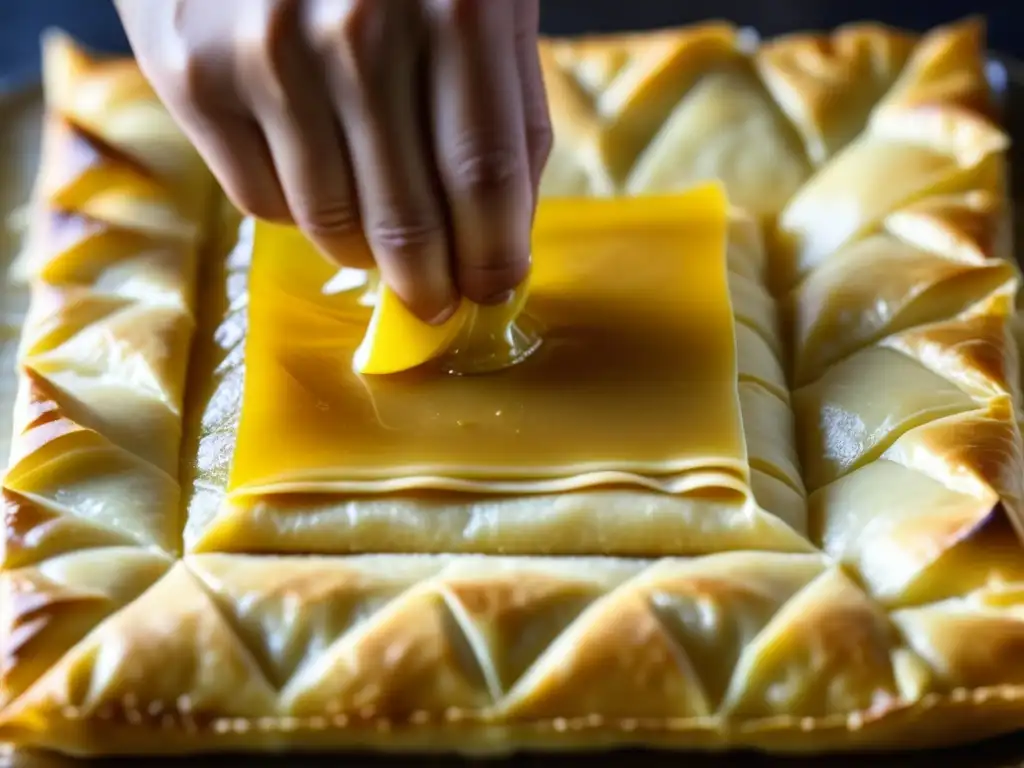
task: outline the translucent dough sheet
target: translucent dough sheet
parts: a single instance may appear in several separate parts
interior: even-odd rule
[[[282,561],[272,587],[260,572],[270,558],[217,555],[218,543],[209,546],[210,554],[189,555],[184,561],[174,559],[177,519],[170,525],[153,517],[132,529],[105,530],[92,526],[50,530],[42,544],[26,542],[26,552],[34,546],[52,547],[53,556],[47,563],[26,565],[18,576],[32,587],[21,594],[43,598],[35,607],[23,604],[16,609],[21,620],[18,650],[6,654],[17,662],[4,668],[5,685],[26,688],[53,663],[67,676],[50,675],[52,682],[30,701],[21,725],[32,731],[32,716],[57,717],[62,700],[75,695],[74,688],[91,684],[125,704],[128,724],[147,713],[131,703],[132,688],[118,690],[117,678],[133,680],[126,658],[117,659],[118,643],[132,634],[131,628],[152,624],[152,633],[135,632],[134,656],[150,676],[151,707],[160,702],[160,690],[170,693],[182,678],[191,680],[194,702],[174,702],[180,714],[199,704],[237,713],[220,724],[228,739],[209,742],[219,748],[245,747],[257,717],[247,719],[242,710],[250,706],[254,713],[278,706],[269,702],[286,698],[293,711],[318,707],[318,692],[313,669],[302,669],[304,654],[317,652],[306,645],[331,624],[350,620],[325,612],[313,624],[299,628],[300,637],[281,630],[284,646],[256,651],[252,638],[282,626],[281,606],[261,606],[257,598],[275,591],[301,594],[311,605],[318,590],[328,597],[337,588],[349,596],[352,611],[378,612],[390,603],[387,622],[397,638],[423,638],[417,652],[451,674],[446,680],[433,679],[428,686],[402,688],[407,692],[418,691],[422,711],[431,711],[430,696],[460,701],[471,710],[479,696],[501,699],[503,706],[529,708],[541,713],[545,706],[561,706],[560,715],[570,714],[574,707],[587,706],[585,694],[559,701],[558,695],[544,702],[545,676],[566,665],[581,675],[589,663],[608,674],[607,660],[601,665],[600,644],[593,642],[601,632],[628,625],[638,630],[632,641],[639,647],[647,643],[649,659],[676,652],[670,646],[658,645],[659,631],[651,617],[665,622],[682,615],[672,605],[661,605],[661,612],[649,610],[651,598],[683,600],[696,572],[719,586],[704,594],[717,606],[714,589],[756,592],[765,600],[777,604],[774,621],[757,629],[758,638],[747,637],[735,647],[738,665],[757,663],[768,673],[750,674],[739,688],[711,670],[716,664],[701,665],[701,647],[687,646],[687,663],[700,667],[704,673],[699,691],[685,675],[651,689],[650,706],[659,706],[658,695],[669,696],[694,712],[725,703],[736,713],[762,711],[773,684],[772,674],[785,675],[785,654],[791,651],[803,616],[808,636],[820,638],[819,629],[833,624],[838,631],[863,632],[846,657],[832,656],[821,661],[845,665],[834,679],[837,688],[829,692],[804,692],[807,697],[877,697],[883,703],[887,695],[927,684],[928,673],[918,662],[930,652],[921,646],[909,647],[887,634],[886,621],[877,606],[886,604],[903,637],[926,636],[932,653],[955,659],[960,666],[949,674],[971,674],[971,654],[958,656],[954,645],[964,636],[984,637],[988,631],[1000,631],[1000,619],[986,626],[987,609],[994,615],[1015,597],[1008,592],[990,591],[979,598],[987,604],[973,618],[956,603],[931,614],[914,604],[942,598],[943,577],[909,560],[902,569],[885,562],[886,553],[856,531],[829,528],[828,505],[844,493],[865,495],[882,489],[920,499],[930,492],[938,494],[931,510],[948,513],[953,532],[967,520],[975,533],[972,544],[943,566],[960,570],[968,581],[976,576],[970,566],[970,556],[986,546],[990,555],[1015,539],[1007,518],[978,503],[970,478],[962,479],[962,495],[947,495],[926,479],[911,479],[902,471],[915,460],[915,443],[897,440],[877,449],[864,442],[871,457],[885,452],[890,462],[871,462],[870,475],[860,474],[849,462],[866,462],[842,449],[815,451],[805,444],[794,449],[821,460],[803,467],[803,476],[809,479],[810,498],[793,500],[793,488],[785,482],[785,453],[772,452],[773,460],[754,468],[753,489],[763,507],[773,506],[772,518],[785,522],[771,534],[791,544],[787,553],[758,555],[734,554],[656,563],[602,557],[594,560],[539,561],[524,570],[521,561],[479,558],[375,556],[350,560],[350,564]],[[935,373],[935,365],[899,368],[909,351],[919,360],[935,360],[934,338],[922,339],[909,334],[897,334],[866,348],[859,370],[879,373],[869,383],[879,387],[898,368],[900,382],[926,383],[934,375],[933,397],[924,402],[907,402],[902,422],[909,432],[935,418],[955,432],[962,421],[980,413],[985,424],[1005,421],[1000,400],[992,396],[991,383],[1000,379],[999,372],[952,384]],[[199,292],[200,299],[194,310],[186,298],[189,279],[166,272],[159,257],[145,263],[147,297],[161,296],[146,307],[151,328],[159,331],[170,347],[189,325],[181,319],[194,315],[199,328],[214,315],[222,318],[218,340],[223,358],[211,362],[211,368],[232,372],[224,360],[237,353],[239,323],[230,320],[244,314],[243,283],[244,258],[227,260],[225,271]],[[501,628],[487,620],[488,600],[496,600],[510,573],[530,572],[539,578],[538,584],[559,585],[566,592],[552,595],[551,628],[584,603],[593,606],[583,622],[577,622],[577,637],[561,638],[562,658],[556,655],[524,672],[528,660],[501,654]],[[191,398],[207,382],[185,384],[185,372],[149,357],[146,369],[134,373],[143,393],[132,405],[151,418],[152,431],[204,429],[207,436],[231,432],[231,413],[207,413],[207,423],[176,425],[186,388]],[[1024,746],[1013,736],[975,746],[893,757],[832,755],[818,760],[801,759],[795,764],[831,766],[859,765],[868,759],[879,765],[931,765],[938,759],[962,766],[1007,766],[1020,764]],[[934,714],[948,706],[948,711],[930,729],[926,721],[899,738],[932,742],[944,740],[935,734],[936,727],[960,729],[962,734],[996,732],[1019,720],[1018,704],[1009,696],[1002,706],[992,704],[997,692],[978,697],[974,705],[959,709],[971,692],[935,702]],[[72,476],[83,484],[75,491],[86,496],[97,493],[97,482],[120,483],[130,473],[138,473],[137,493],[149,494],[159,508],[173,492],[161,472],[151,470],[173,461],[151,446],[131,444],[132,456],[145,458],[122,465],[120,474],[97,478],[88,460]],[[808,344],[815,353],[804,360],[806,386],[793,386],[789,400],[799,422],[801,410],[819,409],[823,397],[847,397],[841,389],[828,391],[829,376],[820,377],[815,367],[826,367],[842,357],[830,375],[842,379],[843,352]],[[1014,141],[1024,141],[1024,82],[1013,77],[1013,64],[990,67],[990,79],[1005,109],[1004,124]],[[7,163],[15,145],[14,155],[31,165],[33,139],[40,131],[38,102],[28,101],[0,114],[4,131],[12,126],[30,126],[16,131],[17,142],[3,143]],[[817,738],[821,748],[835,748],[822,721],[801,725],[791,720],[782,724],[782,734],[773,736],[771,723],[753,741],[763,748],[788,751],[786,732],[803,732],[809,744]],[[763,345],[757,346],[757,362],[747,371],[748,409],[776,384],[771,362],[779,357]],[[88,359],[51,356],[43,367],[64,365],[73,372],[60,383],[103,405],[100,389],[81,383],[92,372]],[[621,178],[601,179],[612,184],[658,186],[659,164],[651,160],[626,173],[625,164],[608,164],[621,172]],[[23,750],[10,755],[11,766],[59,766],[83,764],[125,764],[105,760],[80,761]],[[518,733],[512,741],[583,749],[603,746],[600,728],[586,738],[560,743],[558,736]],[[24,322],[25,293],[7,286],[3,307],[8,336]],[[334,765],[339,757],[265,757],[244,755],[246,765]],[[167,674],[156,675],[162,654],[173,648],[201,659],[206,648],[217,648],[221,655],[203,664],[178,664],[185,656],[164,657]],[[340,670],[350,656],[372,652],[372,637],[359,637],[330,657]],[[512,759],[515,765],[547,764],[553,758],[570,765],[589,764],[596,756],[559,756],[555,758],[529,755]],[[968,313],[961,326],[941,329],[954,342],[957,333],[983,339],[984,324]],[[647,765],[677,765],[681,756],[619,753],[613,757]],[[454,636],[451,627],[432,635],[433,622],[456,621],[466,645],[438,647],[435,638]],[[61,650],[77,643],[98,618],[120,611],[105,631],[86,637],[70,656],[58,662]],[[799,539],[785,538],[791,530],[802,530],[831,550],[828,558],[812,551],[800,551]],[[482,680],[459,677],[468,660],[482,653],[491,660]],[[506,734],[478,734],[457,747],[486,750],[510,736]],[[748,447],[758,439],[750,424],[763,424],[769,434],[789,417],[746,418]],[[29,186],[11,182],[26,175],[5,174],[4,202],[22,200]],[[792,263],[817,263],[824,246],[808,240]],[[87,317],[110,317],[110,307],[71,302],[65,305]],[[138,213],[156,230],[170,220],[156,203]],[[374,682],[377,686],[415,680],[415,670],[398,669]],[[796,161],[792,167],[782,167],[772,189],[785,189],[801,172]],[[789,761],[766,756],[735,757],[739,765],[781,765]],[[405,765],[406,757],[349,758],[366,765]],[[134,309],[118,304],[116,310],[125,313],[125,320],[112,328],[129,339]],[[517,599],[533,601],[548,599],[522,579]],[[129,296],[134,287],[122,274],[109,279],[122,299]],[[61,737],[88,748],[93,737],[73,727]],[[391,732],[364,740],[384,746],[404,743],[402,735]],[[685,761],[699,766],[719,764],[723,757],[686,754]],[[170,608],[175,626],[162,629],[153,620],[163,606]],[[259,746],[272,749],[280,745],[273,734],[282,732],[279,725],[266,730]],[[17,382],[4,371],[0,376],[0,398],[7,398]],[[45,461],[18,482],[39,482],[47,471]],[[582,61],[580,72],[600,77],[601,61]],[[886,647],[886,660],[855,652],[855,648]],[[978,295],[987,294],[1001,282],[998,274],[989,282],[978,280]],[[709,100],[722,84],[712,79],[697,96]],[[1016,572],[1019,550],[1010,547],[1005,572]],[[55,403],[61,398],[41,387],[36,403]],[[107,203],[84,200],[103,215],[120,209]],[[57,634],[56,644],[37,635],[37,626],[48,626]],[[612,713],[616,705],[606,689],[599,707]],[[146,758],[139,765],[186,764],[182,761]],[[715,645],[715,656],[729,652],[729,643],[720,638]],[[914,223],[898,219],[887,228],[890,234]],[[149,737],[159,734],[161,713],[155,713]],[[214,765],[227,758],[213,760],[188,758],[190,764]],[[120,435],[122,449],[131,431],[118,432],[115,423],[108,434]],[[70,541],[87,542],[78,554],[68,552]],[[133,746],[132,737],[122,732],[109,734]],[[819,270],[815,274],[827,294],[827,275]],[[844,567],[840,570],[830,556],[841,551]],[[40,342],[40,356],[53,351],[53,346]],[[659,137],[662,149],[673,140],[668,134]],[[716,738],[702,744],[692,740],[691,746],[716,746]],[[679,122],[698,121],[698,116],[683,114]],[[42,426],[52,417],[33,412]],[[106,567],[113,561],[119,564],[117,577]],[[861,680],[879,686],[872,692],[862,687]],[[219,445],[214,438],[206,447],[215,454]],[[646,739],[652,746],[667,746],[654,737]],[[134,741],[135,751],[146,748],[146,741]],[[431,589],[416,591],[416,584],[432,584]],[[340,717],[327,711],[312,717]],[[859,536],[862,547],[847,545]],[[224,690],[231,691],[232,700],[222,699]],[[572,167],[573,159],[554,158]],[[211,483],[209,492],[217,495],[216,481]],[[502,620],[514,620],[514,615],[501,613]],[[1011,165],[1015,179],[1022,167]],[[978,366],[976,370],[994,372],[992,367]],[[1009,486],[1020,478],[1002,478]],[[412,739],[412,746],[432,746],[421,742]],[[569,178],[581,169],[568,167]],[[203,688],[216,676],[220,683]],[[17,348],[8,342],[8,357]],[[787,520],[784,510],[797,509]],[[750,394],[751,384],[757,384],[756,395]],[[225,294],[219,300],[206,292]],[[989,337],[998,346],[998,332]],[[203,498],[202,487],[192,501]],[[681,628],[669,627],[677,638]],[[971,427],[966,435],[982,434]],[[475,626],[481,635],[465,631]],[[78,714],[65,712],[72,722]],[[131,603],[145,592],[145,600]],[[378,730],[389,731],[379,720]],[[152,157],[160,159],[159,145]],[[239,608],[249,604],[249,615]],[[844,717],[843,730],[852,723]],[[539,634],[535,641],[551,640]],[[964,621],[949,621],[960,614]],[[814,327],[806,335],[814,340]],[[598,595],[608,599],[593,603]],[[245,603],[246,594],[256,602]],[[229,232],[229,224],[217,228]]]

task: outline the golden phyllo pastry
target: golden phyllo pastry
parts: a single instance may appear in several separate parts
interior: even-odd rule
[[[379,290],[368,273],[338,273],[293,229],[237,220],[130,61],[95,62],[59,36],[46,42],[46,143],[19,275],[31,285],[32,303],[21,341],[12,456],[4,485],[4,542],[0,588],[0,741],[78,754],[368,748],[502,753],[524,748],[758,748],[782,752],[918,747],[960,742],[1024,728],[1024,667],[1014,651],[1024,625],[1024,486],[1017,270],[1011,259],[1005,150],[984,74],[983,28],[973,19],[918,37],[871,24],[762,42],[726,24],[541,44],[556,135],[534,233],[534,268],[513,316],[527,352],[487,375],[451,375],[446,367],[461,335],[424,335],[413,359],[387,353],[401,324],[370,326]]]
[[[21,384],[16,402],[12,451],[4,484],[8,525],[4,559],[6,565],[43,560],[58,553],[100,543],[134,544],[176,554],[180,549],[177,513],[180,502],[178,470],[186,369],[195,320],[194,299],[200,231],[215,199],[213,184],[194,151],[177,132],[135,67],[125,62],[98,64],[86,59],[66,38],[50,37],[46,47],[48,109],[43,162],[31,210],[32,228],[15,273],[30,281],[32,300],[20,343]]]

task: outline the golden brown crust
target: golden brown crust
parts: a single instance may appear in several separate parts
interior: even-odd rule
[[[7,525],[4,566],[32,562],[84,546],[129,543],[175,552],[180,546],[176,509],[179,503],[178,460],[188,351],[195,325],[193,307],[200,234],[214,188],[196,154],[182,138],[169,136],[169,120],[133,65],[92,62],[63,37],[50,37],[46,49],[49,111],[42,163],[32,205],[32,230],[20,260],[18,275],[30,282],[32,298],[19,349],[21,380],[15,411],[12,453],[3,486]],[[92,133],[108,122],[117,127],[107,135]],[[129,113],[151,120],[117,120]],[[134,141],[125,126],[132,126],[140,138]],[[178,163],[167,159],[176,150]]]
[[[971,735],[987,732],[970,714],[987,701],[999,731],[1019,693],[992,667],[953,640],[955,630],[983,624],[992,642],[1011,643],[1018,623],[998,610],[998,593],[984,588],[965,601],[902,609],[889,616],[826,556],[741,553],[651,563],[597,559],[381,556],[277,559],[223,555],[191,556],[175,565],[134,549],[83,551],[7,577],[9,590],[30,622],[19,647],[52,636],[44,661],[62,655],[3,715],[4,734],[24,742],[76,751],[187,751],[195,748],[383,745],[382,731],[410,744],[449,750],[464,737],[474,749],[501,752],[517,742],[539,746],[648,742],[665,745],[753,745],[785,751],[862,746],[910,746],[960,737],[914,734],[908,718],[967,716]],[[133,593],[109,582],[112,562],[133,591],[160,579],[134,602],[112,614]],[[92,617],[107,619],[85,635]]]
[[[810,158],[815,165],[822,164],[859,134],[867,122],[871,109],[894,83],[915,46],[916,36],[872,23],[859,23],[840,28],[831,34],[793,34],[770,41],[759,49],[756,56],[759,73],[776,101],[800,132]]]
[[[1000,176],[1008,137],[989,117],[989,97],[984,71],[984,51],[979,24],[971,21],[935,30],[924,37],[914,50],[899,79],[872,111],[866,129],[806,182],[780,213],[776,245],[783,263],[776,264],[780,288],[788,288],[823,264],[833,253],[867,234],[891,213],[929,196],[963,193],[978,189],[1004,194]]]
[[[35,297],[25,334],[14,465],[4,486],[5,544],[0,586],[0,740],[79,753],[350,747],[504,752],[521,747],[595,748],[635,744],[679,748],[755,747],[784,752],[937,745],[965,741],[1024,727],[1024,671],[1019,660],[1024,504],[1016,270],[1009,261],[1003,169],[1006,137],[992,121],[983,85],[981,29],[969,21],[915,39],[871,24],[848,28],[832,37],[789,37],[750,52],[734,28],[715,24],[685,31],[544,43],[542,54],[559,136],[544,188],[547,194],[633,192],[685,185],[704,173],[723,177],[735,205],[780,218],[766,255],[754,220],[737,213],[730,234],[730,285],[736,317],[740,391],[753,490],[762,508],[717,530],[698,521],[676,540],[661,533],[665,553],[704,556],[634,559],[453,554],[345,556],[360,525],[371,550],[516,549],[514,504],[475,518],[443,512],[395,498],[382,504],[263,500],[251,510],[222,509],[244,365],[247,243],[211,266],[200,301],[199,340],[185,389],[185,340],[192,332],[192,261],[202,216],[175,206],[175,191],[198,182],[200,170],[177,181],[159,172],[174,148],[192,156],[158,118],[146,136],[104,135],[110,112],[131,107],[153,117],[153,99],[129,64],[97,65],[68,47],[52,49],[47,61],[52,128],[25,266]],[[567,509],[582,555],[605,550],[600,537],[623,534]],[[183,428],[188,509],[182,558],[175,447]],[[67,74],[113,96],[102,111],[71,98]],[[127,426],[125,414],[145,419],[147,441]],[[273,557],[272,549],[325,554]],[[49,212],[54,195],[73,211]],[[546,524],[533,510],[518,523]],[[62,151],[75,162],[53,168]]]
[[[749,42],[735,27],[720,22],[646,35],[616,35],[568,42],[558,41],[541,44],[541,61],[550,102],[555,139],[550,162],[542,182],[543,195],[638,193],[667,190],[714,178],[724,180],[731,202],[757,214],[775,214],[808,174],[807,162],[795,131],[782,116],[759,81],[749,53]]]

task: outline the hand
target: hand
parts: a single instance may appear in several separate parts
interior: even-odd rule
[[[499,302],[525,277],[529,266],[530,231],[539,177],[550,147],[551,133],[536,44],[539,0],[115,0],[142,71],[204,157],[236,206],[263,219],[297,223],[327,255],[346,266],[371,267],[366,249],[353,246],[361,229],[383,278],[419,317],[441,323],[454,309],[460,294],[479,303]]]

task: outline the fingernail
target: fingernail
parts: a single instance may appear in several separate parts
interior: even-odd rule
[[[499,305],[508,302],[514,295],[514,290],[509,290],[496,293],[486,297],[482,303],[486,305]]]
[[[448,305],[439,313],[431,319],[427,321],[429,325],[440,325],[450,319],[457,309],[458,305],[457,302]]]

